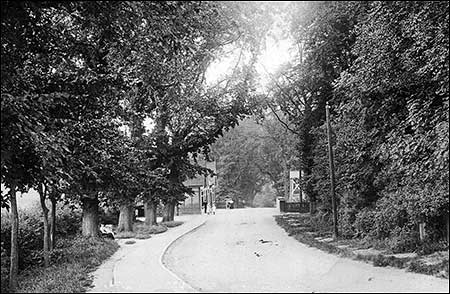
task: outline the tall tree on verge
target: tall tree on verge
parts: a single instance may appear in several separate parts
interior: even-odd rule
[[[18,255],[17,241],[18,233],[18,220],[16,198],[16,191],[26,192],[30,187],[41,182],[42,168],[41,146],[48,146],[52,138],[45,131],[45,122],[48,116],[48,110],[49,102],[55,97],[43,95],[40,91],[40,77],[45,76],[47,68],[45,64],[47,60],[47,55],[53,40],[48,31],[48,25],[41,15],[39,4],[8,1],[2,4],[2,22],[1,31],[2,35],[1,62],[1,94],[2,128],[1,165],[2,182],[9,190],[9,194],[6,198],[2,197],[2,207],[10,205],[12,226],[11,241],[10,289],[13,293],[17,289]]]
[[[27,147],[38,151],[28,151],[29,155],[37,154],[41,170],[39,174],[40,180],[35,184],[40,186],[46,174],[50,174],[52,162],[48,156],[52,154],[57,155],[56,150],[61,149],[66,143],[60,134],[66,130],[71,136],[82,135],[82,130],[92,130],[95,124],[88,126],[90,121],[114,117],[114,109],[115,101],[111,86],[117,84],[112,76],[108,75],[106,67],[107,40],[111,37],[105,15],[112,12],[116,6],[102,3],[31,3],[26,2],[16,3],[9,2],[2,6],[3,19],[2,26],[2,62],[2,94],[12,99],[2,99],[5,111],[10,107],[6,105],[10,101],[20,107],[25,107],[31,116],[26,118],[29,122],[35,142],[28,142]],[[2,154],[2,168],[12,159],[6,150]],[[82,145],[75,145],[73,140],[69,145],[71,153],[79,153]],[[75,160],[67,166],[75,169],[79,166],[86,171],[87,167]],[[90,146],[88,136],[75,138],[76,143],[83,142]],[[101,123],[95,127],[106,128]],[[13,148],[12,142],[7,142],[9,147]],[[78,172],[70,170],[70,174]],[[115,127],[110,124],[106,127]],[[23,144],[28,140],[22,140]],[[57,142],[53,141],[57,137]]]
[[[358,2],[307,2],[303,3],[293,3],[291,11],[291,33],[299,48],[299,59],[280,71],[273,82],[272,93],[273,100],[287,116],[289,123],[284,122],[285,125],[291,125],[291,131],[298,136],[298,149],[300,161],[300,168],[305,176],[302,180],[304,190],[311,202],[315,202],[318,195],[314,188],[315,181],[312,169],[314,165],[314,147],[317,143],[313,134],[314,129],[322,125],[325,119],[325,104],[333,98],[333,83],[343,70],[349,67],[352,61],[351,47],[354,41],[353,28],[366,4]]]
[[[241,20],[234,4],[203,2],[160,2],[156,3],[133,3],[130,7],[138,12],[139,20],[135,29],[137,33],[130,43],[121,43],[122,48],[113,52],[120,62],[116,64],[117,71],[122,73],[132,87],[133,97],[129,100],[131,107],[141,115],[141,119],[147,118],[153,121],[154,127],[148,138],[156,158],[154,167],[167,171],[167,180],[166,187],[157,187],[153,193],[147,193],[146,205],[154,207],[160,196],[166,204],[168,219],[172,219],[175,205],[188,191],[182,184],[186,177],[205,170],[187,160],[191,154],[209,151],[205,147],[216,139],[224,128],[232,127],[237,121],[240,115],[245,112],[243,101],[250,87],[247,77],[240,83],[227,83],[226,87],[218,87],[207,90],[205,86],[205,74],[208,67],[225,46],[249,39],[241,30],[237,20]]]
[[[117,20],[114,16],[119,13],[120,3],[111,5],[101,2],[85,3],[70,3],[56,7],[51,13],[58,16],[58,20],[53,19],[56,32],[64,32],[61,42],[64,52],[65,68],[59,68],[59,72],[62,82],[53,86],[58,86],[59,91],[67,93],[70,98],[67,102],[70,125],[68,132],[73,139],[68,147],[74,159],[71,163],[73,181],[70,194],[82,202],[83,212],[82,233],[86,236],[96,236],[98,232],[98,193],[102,190],[106,175],[102,173],[112,151],[115,147],[113,142],[118,135],[117,125],[113,120],[117,117],[118,101],[120,94],[117,90],[121,83],[116,74],[110,71],[108,60],[108,54],[114,40],[118,37]]]

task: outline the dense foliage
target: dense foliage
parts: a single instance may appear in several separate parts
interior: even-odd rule
[[[311,201],[319,201],[319,211],[327,216],[331,211],[327,143],[324,122],[326,100],[332,105],[332,124],[341,232],[345,235],[397,240],[418,240],[418,223],[425,223],[429,239],[439,239],[448,234],[449,163],[448,159],[449,111],[448,73],[449,69],[449,2],[394,1],[390,2],[316,2],[292,4],[291,33],[301,50],[300,58],[281,71],[273,88],[272,98],[287,115],[297,137],[302,168],[307,176],[303,184]],[[404,245],[413,249],[414,244]]]
[[[248,99],[252,94],[253,58],[231,76],[225,85],[208,86],[205,81],[206,70],[227,45],[238,46],[255,57],[258,51],[258,31],[248,14],[257,12],[252,3],[190,2],[105,2],[48,2],[6,1],[2,6],[1,90],[2,132],[1,162],[2,182],[10,193],[2,196],[2,207],[11,206],[12,222],[11,247],[11,290],[16,289],[18,222],[15,192],[36,188],[41,196],[44,225],[44,252],[52,248],[50,229],[55,227],[54,210],[49,222],[45,198],[52,198],[52,205],[64,195],[64,201],[81,204],[83,210],[81,227],[83,236],[99,236],[98,204],[120,206],[119,226],[131,230],[132,210],[135,201],[142,200],[153,205],[153,216],[156,220],[156,206],[161,200],[165,205],[165,217],[167,221],[173,220],[175,204],[191,191],[182,184],[188,178],[208,171],[197,164],[195,158],[198,153],[209,154],[208,146],[248,112]]]
[[[282,127],[273,115],[267,113],[265,116],[248,118],[244,120],[236,127],[228,132],[212,146],[213,153],[217,161],[219,186],[217,193],[220,200],[231,198],[238,206],[253,206],[255,197],[258,193],[271,194],[270,200],[266,200],[265,205],[274,204],[276,196],[287,196],[289,192],[288,178],[290,169],[295,169],[298,161],[294,155],[295,145],[295,137]]]
[[[397,252],[416,245],[419,224],[426,224],[428,238],[435,240],[448,236],[449,190],[449,3],[442,1],[351,1],[325,1],[290,3],[282,17],[299,53],[275,75],[267,93],[257,93],[256,67],[263,40],[281,6],[272,3],[192,1],[93,1],[54,2],[6,1],[2,3],[1,92],[1,182],[9,192],[2,191],[1,205],[11,211],[11,291],[15,290],[19,259],[17,246],[21,242],[37,242],[19,230],[16,194],[34,188],[40,193],[43,219],[43,247],[47,262],[55,241],[56,219],[65,220],[55,212],[57,201],[82,205],[81,233],[86,236],[99,236],[99,205],[120,211],[119,228],[132,231],[133,206],[139,201],[144,201],[147,220],[144,225],[155,225],[157,207],[164,204],[164,221],[173,221],[175,205],[191,192],[183,183],[186,179],[211,172],[197,163],[197,156],[209,158],[211,147],[218,164],[220,198],[232,197],[237,204],[252,205],[257,193],[288,195],[288,171],[301,169],[303,175],[301,185],[310,202],[316,202],[320,213],[317,219],[330,220],[331,208],[325,116],[325,103],[331,104],[332,123],[341,234],[347,236],[389,240]],[[235,68],[216,83],[206,83],[206,72],[217,60],[226,55],[228,50],[240,52]],[[50,199],[52,207],[49,221],[45,199]],[[40,230],[41,224],[33,221],[28,227]]]

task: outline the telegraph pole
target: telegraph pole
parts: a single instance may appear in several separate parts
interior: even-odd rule
[[[327,130],[328,142],[329,164],[330,171],[331,189],[332,204],[333,216],[333,235],[334,239],[337,239],[338,235],[338,226],[337,211],[335,195],[335,181],[334,166],[333,149],[332,151],[331,134],[330,118],[329,109],[330,107],[327,101],[326,106],[326,110]]]

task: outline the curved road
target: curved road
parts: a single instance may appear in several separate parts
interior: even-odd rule
[[[251,209],[218,210],[216,215],[211,215],[205,224],[189,234],[185,235],[170,246],[163,258],[164,265],[198,291],[205,292],[444,292],[448,293],[449,281],[447,280],[421,274],[409,273],[404,270],[389,267],[381,268],[359,261],[338,257],[304,245],[291,237],[275,223],[273,216],[278,210],[269,208]]]

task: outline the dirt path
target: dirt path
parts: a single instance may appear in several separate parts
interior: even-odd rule
[[[171,245],[163,258],[164,264],[177,275],[198,291],[213,292],[448,292],[449,281],[421,274],[409,273],[403,270],[388,267],[384,268],[376,267],[366,263],[338,257],[304,245],[289,236],[275,223],[273,215],[278,213],[275,209],[238,209],[234,210],[218,210],[217,215],[208,217],[206,224],[186,235]]]

